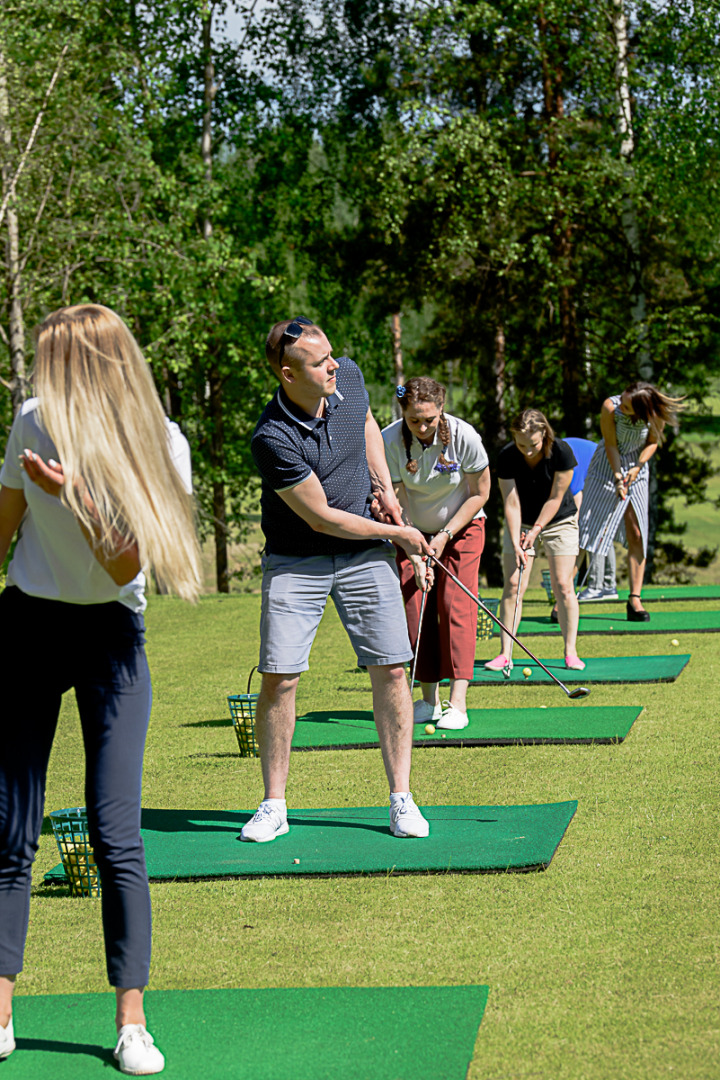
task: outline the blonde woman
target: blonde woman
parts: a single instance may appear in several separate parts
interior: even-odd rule
[[[161,584],[192,601],[199,588],[199,558],[193,518],[188,445],[176,426],[166,420],[147,365],[130,331],[113,311],[95,304],[57,310],[42,323],[38,334],[34,373],[36,397],[24,403],[13,425],[0,477],[0,563],[6,558],[13,535],[20,530],[0,602],[0,618],[6,630],[4,654],[5,689],[0,734],[0,1059],[13,1052],[12,993],[22,964],[28,917],[32,865],[42,824],[46,771],[63,692],[75,688],[86,754],[86,797],[90,838],[100,872],[107,973],[116,991],[117,1058],[121,1071],[132,1074],[160,1073],[165,1062],[147,1030],[142,997],[148,980],[151,942],[150,898],[140,827],[140,794],[143,754],[151,701],[150,679],[143,645],[144,571],[151,567]]]
[[[511,628],[517,601],[518,623],[521,615],[522,599],[529,581],[536,544],[542,542],[547,556],[554,594],[558,602],[558,617],[564,640],[565,667],[581,671],[586,665],[578,658],[576,645],[579,611],[573,583],[576,559],[579,552],[577,510],[569,487],[577,461],[571,448],[563,440],[558,439],[545,415],[537,409],[526,409],[516,418],[510,429],[513,441],[502,449],[498,459],[498,478],[504,501],[505,521],[503,540],[504,588],[501,607],[501,620]],[[502,632],[500,654],[484,666],[490,670],[501,670],[509,664],[511,638]]]
[[[682,399],[668,397],[651,384],[640,381],[628,385],[622,393],[608,398],[602,403],[600,426],[603,439],[591,459],[586,478],[580,517],[580,543],[582,548],[599,556],[607,556],[616,538],[627,546],[630,591],[627,606],[627,621],[649,621],[650,615],[642,606],[641,595],[647,551],[649,504],[649,462],[662,441],[664,424],[674,422],[678,410],[682,408]]]

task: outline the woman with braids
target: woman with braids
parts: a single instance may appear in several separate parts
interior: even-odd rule
[[[151,704],[150,678],[144,651],[144,571],[152,568],[160,584],[188,600],[196,600],[200,579],[199,554],[194,527],[188,445],[177,426],[166,420],[147,364],[128,328],[113,311],[98,305],[83,305],[55,311],[39,327],[33,379],[37,396],[24,403],[13,424],[0,477],[0,565],[19,530],[0,603],[4,640],[5,693],[0,720],[0,1060],[15,1051],[11,1002],[16,978],[22,967],[30,900],[31,870],[42,825],[46,774],[63,692],[75,690],[85,749],[85,792],[90,840],[99,869],[107,974],[116,992],[116,1056],[121,1072],[142,1075],[161,1072],[165,1060],[147,1031],[142,997],[149,975],[151,936],[150,896],[140,826],[142,762]]]
[[[525,409],[510,425],[513,441],[504,447],[498,458],[498,475],[505,508],[505,525],[503,537],[504,587],[501,606],[501,621],[511,629],[517,603],[517,618],[519,623],[523,597],[529,582],[536,542],[541,541],[547,556],[553,591],[558,603],[558,617],[564,640],[565,667],[581,671],[586,665],[577,655],[578,604],[573,585],[576,559],[579,552],[577,510],[569,487],[577,462],[572,450],[563,440],[558,439],[544,414],[536,409]],[[510,665],[510,637],[502,631],[500,654],[484,666],[497,672]]]
[[[470,424],[444,412],[445,388],[432,378],[416,377],[396,390],[403,417],[382,431],[391,479],[408,522],[424,533],[433,553],[475,594],[477,590],[480,559],[485,540],[484,506],[490,491],[488,460],[481,438]],[[397,557],[412,646],[416,647],[422,592],[427,592],[416,672],[422,688],[422,699],[414,702],[415,723],[433,722],[440,728],[463,729],[468,723],[466,697],[468,684],[473,675],[476,638],[477,612],[475,604],[446,574],[434,572],[421,557],[409,557],[399,548]],[[441,703],[437,689],[440,680],[450,679],[449,698]]]
[[[609,397],[603,403],[600,416],[600,426],[603,439],[591,459],[586,478],[580,515],[580,546],[588,552],[606,556],[616,538],[627,547],[630,591],[627,607],[627,620],[632,621],[648,621],[651,615],[642,607],[641,596],[648,542],[649,462],[662,441],[665,424],[674,422],[683,400],[668,396],[649,383],[639,381],[631,384],[620,394]]]

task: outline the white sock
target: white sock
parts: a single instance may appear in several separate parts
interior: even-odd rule
[[[286,800],[285,798],[279,799],[275,798],[273,799],[264,799],[263,803],[283,811],[286,811],[287,807]]]
[[[409,796],[411,792],[394,792],[390,791],[390,799],[391,805],[398,801],[403,800]]]

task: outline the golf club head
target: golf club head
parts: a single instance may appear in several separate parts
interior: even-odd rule
[[[575,699],[587,696],[590,694],[590,689],[585,687],[578,687],[568,692],[568,698]]]
[[[511,675],[511,671],[512,669],[510,665],[503,666],[502,672],[505,679],[510,679]]]

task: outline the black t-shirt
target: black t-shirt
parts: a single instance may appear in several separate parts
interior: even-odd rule
[[[562,439],[555,439],[549,457],[543,456],[535,467],[531,467],[513,442],[505,446],[500,453],[498,460],[498,475],[500,479],[511,479],[515,481],[520,501],[522,524],[533,525],[536,521],[544,504],[549,498],[555,473],[574,469],[578,463],[570,446]],[[568,486],[558,511],[550,521],[555,522],[573,516],[577,508]]]

